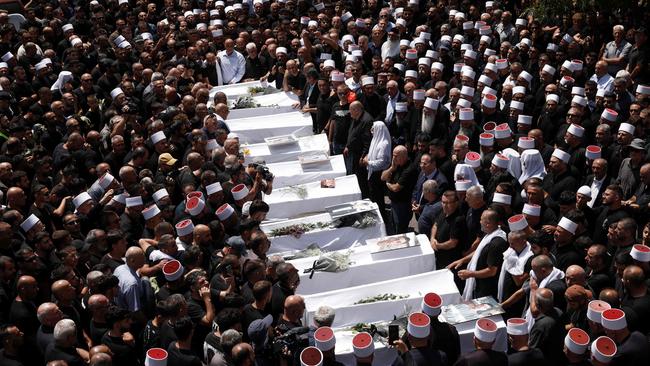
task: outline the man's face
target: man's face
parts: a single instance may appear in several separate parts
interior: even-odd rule
[[[608,206],[614,203],[617,199],[617,195],[614,191],[607,189],[603,192],[602,197],[602,201],[603,205]]]
[[[441,202],[442,200],[442,206],[443,210],[446,215],[450,215],[455,212],[458,207],[458,199],[454,197],[451,197],[443,196]]]
[[[432,169],[431,157],[424,155],[426,156],[422,156],[420,160],[420,167],[422,171],[426,172],[430,172]]]

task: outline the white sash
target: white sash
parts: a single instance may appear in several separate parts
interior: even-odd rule
[[[538,283],[538,288],[545,288],[551,282],[560,279],[564,279],[565,275],[564,272],[554,267],[552,271],[548,276]],[[528,322],[529,331],[531,330],[534,324],[535,320],[532,315],[530,308],[530,303],[526,310],[525,317]],[[531,269],[530,274],[530,278],[537,280],[535,274]]]
[[[475,271],[477,264],[479,258],[485,246],[489,244],[494,237],[500,237],[506,240],[506,235],[504,231],[499,228],[490,233],[484,236],[473,255],[471,260],[467,268],[468,271]],[[463,300],[471,300],[474,290],[476,284],[476,280],[474,277],[470,277],[465,280],[465,287],[463,293]]]
[[[521,253],[517,254],[515,250],[509,247],[503,254],[504,258],[499,277],[498,284],[498,301],[502,303],[505,299],[503,297],[503,286],[506,272],[516,276],[523,274],[527,260],[534,255],[528,242]]]

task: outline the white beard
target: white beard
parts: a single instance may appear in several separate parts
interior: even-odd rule
[[[422,115],[421,126],[422,133],[423,132],[429,134],[433,133],[432,132],[435,121],[435,113],[431,113],[427,116],[423,109]]]

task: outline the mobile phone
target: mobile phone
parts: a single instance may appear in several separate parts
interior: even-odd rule
[[[233,272],[232,267],[231,265],[227,265],[225,269],[225,271],[226,275],[231,277],[233,276]]]
[[[388,327],[388,339],[389,345],[393,345],[394,342],[399,339],[399,326],[396,324],[390,324]]]

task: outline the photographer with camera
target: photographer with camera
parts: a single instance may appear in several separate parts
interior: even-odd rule
[[[246,171],[253,181],[253,186],[251,190],[254,194],[252,199],[262,199],[262,193],[269,195],[272,193],[274,176],[269,170],[267,166],[263,163],[250,163],[247,168]]]
[[[281,316],[277,319],[274,331],[275,338],[273,342],[273,350],[274,354],[281,354],[281,359],[289,364],[299,364],[299,356],[301,351],[305,348],[309,346],[309,327],[303,326],[301,319],[305,310],[305,306],[304,299],[298,295],[292,295],[287,297],[284,303],[284,311]]]

